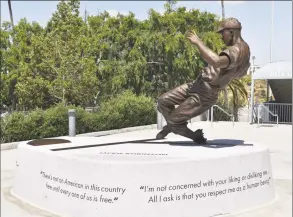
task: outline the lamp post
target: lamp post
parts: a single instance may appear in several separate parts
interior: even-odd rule
[[[253,63],[252,68],[252,73],[256,72],[255,71],[255,64],[254,59],[255,61],[255,56],[252,56],[252,65]]]
[[[9,14],[10,12],[10,19],[12,27],[14,27],[13,16],[11,2],[11,0],[8,0]]]
[[[270,63],[274,62],[273,61],[273,38],[274,22],[274,1],[272,1],[271,10],[271,31],[270,46]],[[269,83],[267,79],[266,83],[267,85],[267,100],[268,102],[271,94],[271,91],[269,87]]]
[[[253,124],[253,113],[254,111],[253,112],[254,107],[253,109],[254,105],[254,81],[253,77],[255,70],[255,63],[254,65],[255,56],[252,56],[252,66],[251,81],[251,96],[250,98],[251,110],[250,123]]]
[[[274,27],[273,29],[274,25],[274,1],[272,1],[271,12],[271,31],[270,46],[270,64],[273,60],[272,56],[273,52],[272,53],[273,46],[273,31]]]

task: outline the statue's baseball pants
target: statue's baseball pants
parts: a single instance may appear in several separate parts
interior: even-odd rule
[[[184,84],[173,89],[165,93],[159,97],[158,102],[158,111],[162,113],[162,114],[166,120],[168,126],[171,127],[174,133],[181,134],[180,131],[185,131],[187,127],[187,121],[194,117],[199,115],[206,111],[213,106],[216,102],[218,98],[219,88],[213,87],[206,82],[200,79],[199,79],[191,83]],[[177,109],[174,105],[178,105]]]

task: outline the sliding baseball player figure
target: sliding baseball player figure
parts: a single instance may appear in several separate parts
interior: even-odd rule
[[[207,62],[208,66],[202,69],[195,81],[181,85],[172,90],[161,95],[158,100],[158,111],[162,113],[167,123],[167,125],[157,134],[156,139],[164,139],[171,132],[191,139],[196,143],[206,143],[206,139],[204,137],[201,129],[197,130],[194,132],[187,127],[187,121],[201,114],[211,108],[217,102],[219,93],[232,79],[245,76],[250,66],[250,49],[247,43],[241,38],[241,31],[242,27],[240,22],[234,18],[228,18],[222,22],[218,31],[222,36],[222,39],[228,48],[220,53],[219,55],[215,53],[207,47],[204,44],[195,33],[188,32],[187,36],[188,40],[198,48],[203,59]],[[174,105],[178,105],[177,109]]]

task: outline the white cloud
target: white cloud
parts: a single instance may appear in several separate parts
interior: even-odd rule
[[[176,7],[186,6],[184,5],[186,5],[186,1],[181,2],[183,1],[179,1],[176,3]]]
[[[111,10],[107,10],[107,11],[110,15],[111,16],[116,17],[118,14],[119,13],[123,15],[127,15],[130,13],[128,12],[123,11]]]
[[[165,10],[166,9],[162,8],[156,11],[162,15],[164,14]]]

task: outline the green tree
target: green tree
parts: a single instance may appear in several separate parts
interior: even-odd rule
[[[94,96],[98,91],[98,80],[96,74],[95,75],[96,67],[94,57],[91,56],[90,49],[91,43],[89,40],[89,34],[88,27],[79,15],[79,1],[73,0],[68,2],[62,1],[58,4],[57,10],[53,15],[46,29],[46,37],[44,41],[45,56],[44,61],[46,66],[50,68],[50,77],[49,92],[54,101],[66,104],[72,104],[85,106],[89,104],[94,100]]]
[[[0,84],[1,88],[0,101],[1,105],[0,109],[2,109],[4,105],[6,107],[10,107],[11,105],[11,95],[10,90],[11,92],[12,85],[10,85],[8,72],[7,57],[7,51],[11,45],[9,27],[10,23],[4,22],[0,31],[0,64],[0,76]]]
[[[126,90],[130,90],[137,95],[144,94],[155,99],[164,92],[186,82],[194,80],[205,63],[200,57],[198,50],[186,40],[185,33],[189,30],[197,32],[207,46],[218,53],[224,48],[223,42],[215,31],[220,19],[214,14],[193,9],[188,11],[185,7],[177,7],[176,1],[168,1],[165,5],[165,12],[161,14],[151,8],[149,12],[149,18],[140,22],[132,12],[127,15],[118,14],[115,18],[105,11],[93,16],[89,16],[84,21],[79,12],[79,0],[60,1],[48,24],[43,28],[37,22],[30,23],[23,19],[12,29],[9,22],[3,22],[1,30],[1,72],[1,80],[2,90],[1,101],[14,109],[25,110],[30,110],[37,107],[45,109],[58,103],[79,105],[84,107],[95,105],[97,96],[99,102],[120,94]],[[230,85],[232,93],[242,94],[240,83],[235,82]]]
[[[6,104],[11,107],[14,111],[18,106],[22,106],[23,99],[19,90],[20,86],[25,83],[25,82],[32,73],[31,69],[34,69],[33,61],[36,59],[33,57],[32,48],[32,38],[36,35],[40,34],[41,28],[37,23],[29,24],[25,19],[21,19],[19,23],[12,29],[9,23],[3,23],[1,31],[4,35],[8,33],[10,35],[6,39],[5,47],[1,47],[1,50],[5,68],[1,69],[1,76],[5,82],[4,86],[8,92],[7,99],[10,101]],[[29,98],[33,98],[34,91],[29,94]],[[20,105],[17,103],[20,102]]]

